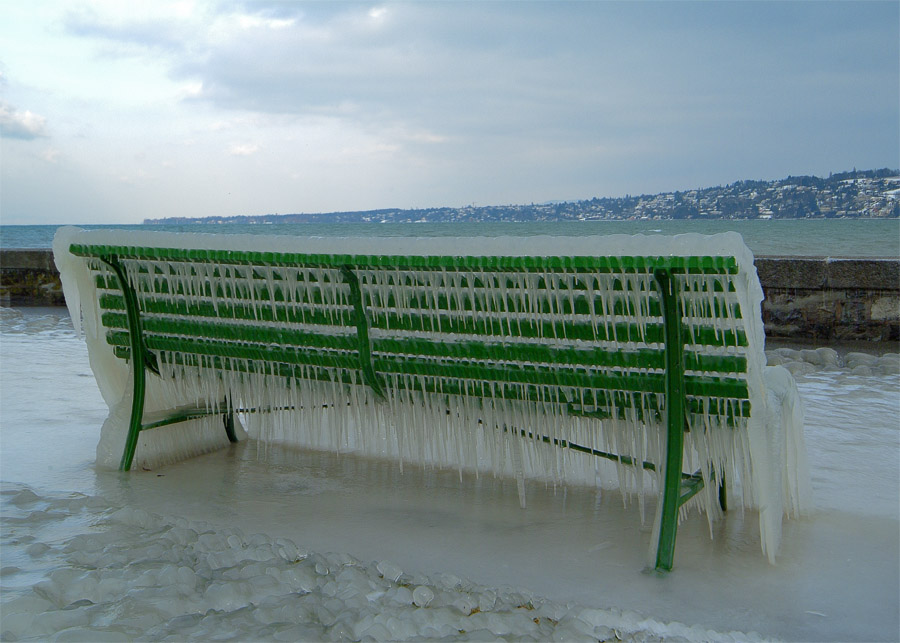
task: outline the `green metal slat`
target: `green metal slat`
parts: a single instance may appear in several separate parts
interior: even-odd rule
[[[158,335],[171,335],[175,337],[235,341],[240,342],[316,348],[325,348],[337,350],[357,350],[356,337],[321,333],[304,332],[284,327],[226,324],[204,321],[184,320],[176,318],[165,318],[146,316],[142,319],[145,336]],[[122,328],[120,315],[105,312],[103,317],[104,325],[110,328]]]
[[[140,303],[144,315],[164,315],[208,318],[215,319],[219,318],[228,319],[313,325],[338,326],[350,326],[353,322],[352,312],[350,308],[324,312],[324,311],[289,305],[259,306],[254,310],[224,302],[213,303],[209,302],[194,302],[181,299],[151,298],[144,296]],[[123,305],[124,300],[118,295],[105,294],[100,297],[101,310],[124,310]]]
[[[228,371],[253,374],[268,375],[274,374],[286,380],[291,379],[298,381],[314,380],[324,382],[339,382],[345,385],[350,385],[353,381],[350,373],[356,370],[355,368],[335,368],[310,364],[262,363],[257,363],[250,360],[234,360],[215,355],[203,355],[183,353],[172,353],[170,356],[176,365],[192,368],[206,368],[210,367],[219,371]],[[113,349],[117,357],[126,360],[130,359],[130,350],[123,346],[117,346]]]
[[[248,264],[242,268],[236,264],[230,264],[228,272],[221,269],[218,264],[208,264],[213,266],[212,272],[202,272],[189,265],[187,272],[194,277],[245,281],[278,282],[289,281],[277,269],[282,268],[293,271],[292,279],[298,284],[313,284],[312,288],[328,287],[341,281],[328,271],[322,274],[322,281],[307,272],[308,268],[292,265],[274,265],[256,266]],[[380,268],[366,268],[358,270],[367,278],[360,282],[364,290],[377,288],[385,283],[411,288],[432,288],[433,284],[426,275],[436,271],[385,266]],[[512,289],[518,289],[516,276],[522,271],[474,271],[460,268],[452,271],[462,273],[457,282],[461,289],[482,290],[489,281],[492,288],[496,287],[497,280],[504,279],[502,286]],[[562,273],[574,277],[571,289],[568,280],[561,280],[551,285],[543,275],[537,280],[535,290],[542,291],[566,292],[570,290],[586,293],[589,289],[586,282],[603,273],[583,271]],[[729,278],[724,285],[716,278],[711,281],[693,285],[682,296],[710,292],[722,294],[736,291],[733,283]],[[633,292],[623,279],[627,275],[649,278],[650,273],[625,272],[616,277],[608,287],[596,286],[594,292]],[[152,264],[155,280],[184,279],[183,275],[166,264]],[[140,274],[150,274],[150,270],[142,263],[131,266],[130,271]],[[647,280],[646,287],[637,290],[655,295],[655,290]],[[91,270],[101,271],[102,263],[91,264]],[[271,273],[260,273],[261,268],[270,269]],[[721,277],[717,272],[706,276]],[[531,288],[530,284],[522,287],[527,290]],[[382,280],[373,279],[377,274]],[[339,266],[333,266],[332,271],[337,270]],[[169,266],[168,271],[162,269]]]
[[[182,261],[243,265],[276,265],[336,268],[346,265],[356,268],[443,269],[531,271],[585,270],[602,272],[651,273],[656,270],[666,269],[674,273],[703,274],[738,274],[737,261],[732,257],[710,256],[668,257],[640,256],[606,257],[584,256],[567,257],[559,256],[445,256],[365,255],[310,253],[287,253],[200,249],[192,249],[86,244],[72,244],[69,251],[76,256],[100,258],[115,255],[123,259]]]
[[[608,295],[599,291],[594,295],[593,306],[588,296],[580,294],[571,299],[560,295],[559,300],[560,311],[551,311],[551,301],[545,296],[540,296],[532,306],[530,293],[523,298],[513,295],[505,296],[505,310],[521,313],[527,313],[595,316],[602,319],[607,315],[634,317],[640,314],[646,317],[661,318],[661,309],[659,303],[654,297],[645,301],[646,310],[641,313],[631,298],[624,294]],[[457,297],[441,293],[434,295],[412,295],[401,299],[391,290],[383,300],[380,293],[364,292],[366,306],[370,308],[407,309],[424,309],[461,314],[472,312],[496,312],[492,305],[497,297],[474,297],[482,290],[466,290]],[[719,299],[714,299],[711,311],[700,311],[693,319],[722,319],[726,308],[730,318],[741,319],[740,305],[723,302]]]
[[[397,360],[376,358],[373,362],[375,370],[382,373],[390,373],[439,377],[447,377],[470,380],[583,388],[590,388],[647,392],[663,392],[663,376],[659,374],[650,374],[619,376],[592,374],[571,370],[525,368],[506,365],[502,367],[493,367],[460,363],[436,363],[413,359]]]
[[[377,372],[503,382],[536,384],[550,386],[603,389],[652,393],[664,393],[664,373],[590,373],[582,370],[555,368],[540,368],[507,364],[487,365],[473,363],[425,361],[407,356],[404,360],[374,358],[373,365]],[[685,392],[691,395],[747,399],[748,395],[747,384],[742,380],[687,376]]]
[[[511,343],[468,341],[445,341],[413,338],[395,339],[376,338],[373,342],[373,351],[383,358],[393,355],[406,357],[417,356],[494,361],[523,361],[546,364],[585,365],[583,366],[660,369],[664,366],[662,351],[647,349],[632,351],[609,351],[593,348],[589,349],[559,348],[533,343]]]
[[[626,294],[609,296],[597,291],[592,306],[587,296],[580,295],[571,299],[560,293],[567,292],[553,290],[553,299],[561,308],[557,311],[551,310],[551,300],[546,296],[539,296],[534,306],[530,304],[531,293],[522,298],[514,295],[508,295],[503,299],[507,310],[515,312],[572,315],[592,315],[600,317],[608,315],[634,316],[638,314],[635,304]],[[200,284],[202,292],[188,294],[185,290],[183,283],[177,283],[174,293],[163,278],[153,284],[153,293],[234,301],[292,303],[333,306],[332,302],[327,302],[320,285],[311,289],[297,288],[292,297],[285,297],[283,285],[279,287],[270,295],[266,278],[259,277],[260,285],[254,285],[254,295],[245,294],[227,284],[216,284],[214,296],[212,283]],[[430,310],[455,312],[468,311],[496,311],[492,306],[496,298],[496,293],[483,297],[478,297],[484,288],[463,291],[459,299],[464,299],[472,305],[461,307],[457,298],[442,294],[434,296],[423,295],[410,295],[408,299],[402,302],[391,292],[383,303],[373,291],[374,286],[369,286],[369,291],[363,291],[364,304],[368,307],[383,307],[396,308],[402,303],[404,308],[424,308]],[[741,319],[740,305],[733,303],[726,303],[717,298],[712,301],[713,310],[708,312],[701,310],[695,319],[720,319],[726,307],[731,318]],[[658,301],[650,296],[645,303],[648,309],[642,315],[649,317],[661,317],[661,310]],[[105,290],[117,290],[117,284],[111,279],[97,274],[95,281],[98,288]],[[426,290],[431,286],[423,285],[421,289]],[[621,287],[617,292],[626,293]],[[147,294],[147,289],[138,291]],[[608,307],[604,312],[604,301]],[[576,290],[586,291],[585,287]]]
[[[202,330],[178,329],[176,325],[182,322],[157,318],[151,315],[166,315],[205,318],[219,317],[255,322],[259,321],[331,326],[333,321],[342,326],[350,326],[354,320],[346,313],[332,320],[328,314],[306,315],[302,316],[289,307],[279,307],[274,311],[267,307],[259,309],[257,320],[252,312],[224,304],[189,304],[183,301],[163,300],[144,300],[145,320],[156,332],[164,332],[202,335],[203,333],[218,334],[220,328],[226,329],[230,326],[209,322]],[[538,344],[527,344],[530,350],[536,350],[535,359],[542,353],[555,356],[540,359],[546,361],[578,357],[584,352],[587,359],[597,358],[599,364],[654,368],[662,367],[659,358],[650,358],[651,354],[658,356],[659,351],[616,352],[593,349],[593,353],[571,349],[554,349]],[[746,358],[742,356],[718,356],[687,352],[686,357],[686,369],[727,373],[746,372]],[[428,354],[443,354],[440,341],[392,338],[375,340],[377,350],[400,353],[409,352]],[[125,314],[107,312],[101,317],[106,328],[128,328]],[[107,310],[124,310],[124,300],[121,296],[105,294],[100,297],[101,308]],[[449,356],[469,349],[476,355],[486,343],[470,341],[457,344],[466,348],[452,348],[455,344],[447,343],[451,348]],[[261,332],[279,343],[298,343],[267,334],[267,327],[254,326],[252,332]],[[574,339],[592,339],[583,328],[572,334]],[[517,344],[504,344],[502,349],[484,349],[517,351]],[[536,330],[526,328],[523,337],[537,337]],[[625,336],[634,337],[636,329],[630,329]],[[315,342],[315,333],[309,333],[309,343]],[[648,333],[648,341],[652,342],[657,337]],[[406,330],[412,330],[412,323],[406,323]],[[495,323],[492,328],[499,330],[501,324]],[[397,320],[390,330],[402,330],[396,328]],[[574,363],[587,363],[575,358]],[[553,331],[545,327],[544,332],[549,333]],[[630,355],[635,355],[635,361],[631,361]],[[649,361],[644,363],[644,354]],[[482,329],[488,329],[485,322]]]
[[[486,319],[458,319],[454,317],[439,317],[425,313],[401,315],[371,312],[371,326],[380,330],[416,332],[445,333],[491,337],[553,338],[589,341],[613,340],[612,332],[607,337],[607,331],[603,325],[595,327],[588,323],[578,323],[516,320],[499,315]],[[620,341],[645,342],[657,343],[662,335],[661,324],[649,324],[643,337],[637,324],[619,323],[614,325],[616,338]]]
[[[546,402],[553,399],[554,385],[528,385],[492,382],[481,382],[469,380],[433,378],[408,379],[401,377],[392,381],[399,390],[420,390],[423,382],[427,393],[443,395],[461,395],[474,393],[490,400],[492,386],[498,399],[525,402]],[[578,404],[568,403],[570,414],[591,417],[609,418],[609,399],[614,398],[619,419],[626,419],[625,411],[632,408],[640,422],[644,420],[640,401],[636,403],[631,393],[617,392],[601,392],[596,395],[589,389],[580,395],[588,408],[600,407],[608,410],[599,412],[588,410]],[[277,363],[274,370],[284,378],[311,379],[327,382],[333,381],[338,374],[344,373],[337,378],[345,384],[351,384],[349,372],[355,368],[336,368],[314,365],[303,365],[307,369],[301,378],[300,366],[281,363]],[[243,361],[224,360],[220,357],[203,355],[212,361],[215,369],[257,373],[270,373],[270,367],[264,364],[257,365],[250,361],[249,370]],[[729,424],[733,424],[732,409],[727,399],[706,400],[711,414],[724,418]],[[173,353],[173,357],[177,363],[197,367],[201,356],[184,353]],[[705,413],[704,399],[687,399],[690,413],[700,416]],[[740,417],[749,417],[751,404],[746,400],[738,400],[734,409]],[[119,359],[130,359],[130,352],[127,346],[115,345],[114,352]],[[652,398],[647,398],[651,410],[656,414],[652,421],[658,421],[659,408],[652,404]],[[560,399],[564,404],[567,399],[564,394]],[[362,384],[361,378],[357,378],[357,385]]]
[[[639,324],[622,322],[609,325],[613,332],[608,332],[604,324],[594,326],[590,323],[537,321],[514,319],[497,315],[489,319],[459,319],[454,316],[443,317],[426,313],[401,315],[371,312],[371,326],[382,330],[461,334],[495,337],[550,338],[587,341],[609,341],[659,344],[664,338],[662,323],[648,322],[643,330]],[[747,340],[743,330],[720,330],[707,326],[693,326],[682,329],[686,343],[695,346],[747,346]]]
[[[149,349],[201,355],[236,358],[268,363],[298,364],[331,368],[358,369],[359,359],[355,351],[338,354],[329,351],[319,350],[312,351],[292,350],[260,344],[215,341],[196,338],[185,339],[149,334],[145,333],[145,342]],[[128,333],[119,331],[108,331],[107,342],[115,346],[123,346],[128,344]]]
[[[663,349],[647,349],[613,351],[596,348],[581,349],[552,347],[544,344],[496,342],[491,343],[465,340],[451,341],[412,338],[396,339],[377,338],[373,342],[373,351],[382,355],[420,356],[478,360],[531,362],[542,364],[580,365],[594,367],[661,369],[665,366]],[[686,369],[713,373],[742,373],[746,371],[746,358],[742,356],[714,356],[689,353],[686,357]]]
[[[253,285],[253,294],[244,293],[229,284],[215,284],[215,295],[213,295],[213,285],[209,283],[198,284],[200,292],[187,293],[183,280],[175,283],[173,293],[166,281],[161,280],[153,284],[152,291],[136,289],[143,296],[150,294],[186,297],[192,299],[204,298],[212,300],[218,300],[238,302],[245,302],[256,305],[270,305],[271,302],[336,307],[343,307],[348,305],[327,301],[322,289],[318,288],[307,291],[298,287],[295,293],[296,297],[285,297],[282,289],[275,290],[274,294],[270,294],[268,286],[263,282],[259,285]],[[98,289],[116,291],[117,287],[112,279],[108,279],[98,274],[94,280]]]
[[[440,332],[498,337],[559,338],[587,341],[626,341],[640,343],[660,343],[663,337],[661,323],[648,323],[642,335],[639,324],[619,323],[614,325],[615,332],[610,334],[601,323],[594,327],[588,323],[544,322],[525,322],[497,317],[487,320],[442,318],[438,321],[428,314],[404,315],[372,313],[370,317],[372,327],[384,330]],[[341,309],[330,312],[318,312],[288,305],[260,305],[251,310],[224,302],[215,304],[204,302],[198,303],[181,300],[142,298],[141,305],[144,313],[183,315],[216,318],[220,317],[259,321],[348,326],[354,324],[350,309]],[[687,344],[694,346],[748,346],[745,331],[720,330],[707,326],[694,326],[683,330]],[[100,308],[107,310],[124,310],[124,300],[118,295],[103,294],[100,298]]]

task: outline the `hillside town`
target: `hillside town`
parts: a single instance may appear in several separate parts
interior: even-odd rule
[[[407,223],[567,221],[618,220],[707,219],[870,218],[900,218],[900,170],[882,169],[845,172],[823,178],[812,176],[791,176],[775,181],[743,180],[728,185],[648,195],[596,198],[585,200],[519,205],[445,207],[418,209],[388,209],[348,212],[248,215],[196,218],[175,217],[145,220],[144,224],[206,223],[210,224],[321,223]]]

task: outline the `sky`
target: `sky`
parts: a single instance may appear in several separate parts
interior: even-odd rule
[[[7,0],[0,3],[0,224],[138,223],[147,218],[537,203],[709,187],[735,181],[900,166],[900,2],[867,2],[284,2]]]

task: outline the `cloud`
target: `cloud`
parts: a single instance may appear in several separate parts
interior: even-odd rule
[[[47,148],[41,155],[42,158],[49,163],[57,163],[59,159],[60,153],[59,149],[51,148]]]
[[[229,153],[234,156],[249,156],[255,154],[260,149],[258,145],[254,144],[232,144],[229,149]]]
[[[46,118],[28,111],[21,112],[5,101],[0,100],[0,133],[3,137],[24,140],[31,140],[46,137]]]
[[[61,164],[90,156],[98,169],[117,165],[125,147],[146,151],[150,160],[171,161],[176,171],[160,172],[160,186],[191,175],[193,185],[231,171],[236,181],[246,181],[247,208],[324,210],[471,202],[494,203],[612,195],[712,185],[735,180],[896,164],[898,70],[897,3],[705,3],[491,2],[416,3],[381,0],[329,3],[274,0],[134,0],[89,0],[64,4],[59,17],[36,33],[54,37],[28,70],[22,64],[37,47],[23,45],[13,67],[18,84],[5,99],[51,116]],[[2,104],[3,136],[33,139],[47,135],[46,119]],[[66,126],[90,132],[90,145],[66,140]],[[155,193],[161,202],[177,191],[170,188]],[[70,63],[61,72],[54,60]]]

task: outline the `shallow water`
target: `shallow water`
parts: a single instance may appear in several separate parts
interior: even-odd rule
[[[675,571],[663,578],[642,571],[650,535],[634,504],[624,507],[619,494],[581,488],[555,489],[531,482],[527,510],[519,509],[515,482],[405,466],[402,476],[394,463],[246,443],[150,472],[120,473],[93,469],[94,448],[106,410],[89,369],[86,353],[62,309],[0,309],[0,478],[3,482],[2,605],[5,621],[21,624],[36,613],[44,630],[28,629],[37,638],[136,637],[116,627],[127,621],[151,638],[204,638],[232,634],[245,638],[362,636],[378,613],[394,619],[386,630],[389,636],[551,638],[604,638],[617,630],[624,638],[722,639],[733,630],[792,640],[896,640],[899,626],[896,606],[900,600],[900,461],[900,375],[890,374],[892,357],[864,376],[840,361],[814,366],[800,354],[784,356],[797,377],[807,414],[806,433],[817,510],[809,518],[786,522],[778,565],[770,567],[760,552],[757,516],[735,510],[716,526],[711,541],[705,517],[692,515],[680,526]],[[148,542],[166,543],[175,528],[241,538],[240,551],[255,547],[268,562],[224,560],[228,547],[210,538],[201,544],[147,550]],[[314,585],[300,592],[284,575],[291,567],[279,552],[278,538],[287,539],[309,554],[302,568]],[[401,587],[425,585],[437,596],[427,609],[415,609]],[[170,593],[131,589],[145,572],[146,588],[163,586],[167,574],[176,574]],[[452,602],[464,599],[484,602],[481,621]],[[79,551],[111,541],[91,555],[94,576],[87,577]],[[193,584],[177,575],[180,566],[195,570]],[[282,612],[293,608],[306,619],[295,623]],[[384,583],[394,568],[401,570],[400,583]],[[329,585],[340,570],[351,580]],[[332,563],[332,578],[315,569]],[[164,564],[172,550],[181,562]],[[230,576],[246,585],[224,583]],[[58,571],[81,570],[75,577]]]

